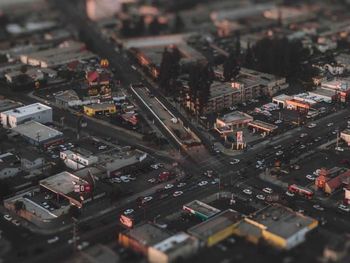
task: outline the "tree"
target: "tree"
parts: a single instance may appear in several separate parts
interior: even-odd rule
[[[236,35],[235,38],[235,54],[237,58],[238,59],[239,59],[241,52],[241,46],[240,37],[240,33],[238,30],[235,35]]]
[[[247,68],[252,68],[254,65],[254,55],[252,50],[250,46],[250,43],[248,43],[247,49],[245,55],[244,63]]]
[[[179,96],[179,90],[177,84],[177,79],[180,73],[180,64],[181,56],[180,52],[177,47],[172,47],[170,51],[168,48],[165,48],[162,57],[161,66],[160,64],[159,84],[161,88],[165,92],[166,96],[167,94],[171,94],[173,98],[175,98]]]
[[[5,197],[11,193],[11,188],[9,184],[6,182],[8,181],[0,180],[0,200],[1,200]]]
[[[160,33],[161,29],[161,23],[160,25],[159,21],[157,17],[154,17],[149,25],[149,30],[150,34],[154,35],[158,35]]]
[[[18,200],[16,200],[14,204],[14,208],[16,213],[18,213],[20,211],[25,209],[25,205],[22,201]]]
[[[233,78],[236,78],[239,73],[240,69],[239,63],[237,57],[237,52],[231,52],[229,56],[226,60],[223,65],[223,73],[224,79],[225,81],[229,81]]]
[[[81,216],[81,212],[79,208],[73,205],[72,204],[69,208],[68,213],[70,216],[72,218],[76,220]]]
[[[145,27],[144,16],[140,16],[135,24],[134,34],[140,36],[138,35],[143,35],[145,32]]]
[[[173,31],[174,33],[178,33],[182,31],[185,27],[185,24],[180,14],[178,13],[176,13],[174,20]]]

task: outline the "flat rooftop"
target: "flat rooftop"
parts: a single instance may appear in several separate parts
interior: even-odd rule
[[[38,141],[39,142],[43,142],[52,139],[63,137],[63,133],[38,122],[33,121],[29,121],[11,129],[15,132],[32,140]]]
[[[346,135],[350,135],[350,129],[346,129],[342,131],[341,132],[341,133]]]
[[[74,186],[77,184],[81,185],[86,184],[88,184],[88,182],[77,176],[73,174],[66,171],[57,174],[49,177],[39,182],[40,185],[56,193],[60,193],[66,195],[70,193],[74,192]]]
[[[33,104],[32,104],[20,107],[3,112],[1,113],[8,115],[13,116],[17,118],[24,116],[30,115],[35,113],[44,111],[48,110],[52,110],[52,108],[46,105],[39,103],[35,103]]]
[[[207,239],[211,236],[233,225],[241,220],[241,214],[234,210],[230,209],[228,209],[213,217],[189,229],[188,228],[188,233],[203,240]]]
[[[273,130],[277,129],[278,127],[279,126],[275,125],[261,121],[262,120],[255,120],[248,124],[248,125],[252,126],[256,126],[260,127],[264,129]]]
[[[169,253],[174,250],[175,250],[180,247],[189,243],[195,242],[195,239],[186,233],[182,232],[180,232],[168,238],[153,246],[153,248],[165,253]]]
[[[231,84],[231,83],[224,82],[214,81],[210,88],[210,99],[214,99],[214,98],[223,96],[227,94],[228,95],[234,93],[240,93],[240,91],[239,90],[232,87]]]
[[[282,237],[286,238],[286,239],[293,235],[297,232],[306,227],[311,229],[310,227],[315,224],[317,224],[317,220],[307,216],[298,213],[286,207],[279,205],[272,205],[260,211],[254,216],[252,220],[260,224],[270,232]]]
[[[9,110],[15,108],[19,108],[17,107],[21,106],[21,103],[17,102],[7,99],[0,99],[0,112],[8,111]]]
[[[247,120],[248,122],[249,120],[253,121],[253,117],[243,112],[237,111],[233,111],[233,112],[226,114],[221,117],[218,118],[219,120],[223,122],[228,123],[234,122]]]
[[[220,212],[220,210],[204,203],[200,201],[196,200],[193,201],[183,206],[184,210],[191,210],[195,211],[195,212],[205,216],[206,217],[210,217]]]
[[[95,103],[97,104],[93,104],[85,106],[83,107],[90,108],[96,110],[103,110],[107,108],[114,107],[116,106],[112,103]]]
[[[136,240],[141,244],[151,246],[160,242],[172,236],[167,232],[153,225],[153,224],[146,223],[135,227],[134,228],[129,230],[126,234],[127,235],[132,238]]]
[[[284,94],[280,94],[280,95],[273,97],[273,100],[284,101],[293,99],[292,98],[292,97],[288,95]]]
[[[312,96],[323,96],[332,97],[336,95],[336,91],[326,89],[318,88],[316,90],[312,91],[309,92],[309,95]]]

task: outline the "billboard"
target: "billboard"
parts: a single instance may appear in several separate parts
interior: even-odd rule
[[[122,214],[120,217],[120,219],[119,219],[121,224],[126,227],[131,228],[133,227],[134,220],[130,217],[126,216]]]
[[[237,144],[242,144],[243,142],[243,131],[237,131],[236,136],[236,138]]]

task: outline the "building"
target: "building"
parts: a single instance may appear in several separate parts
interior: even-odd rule
[[[215,128],[220,134],[224,135],[228,133],[232,133],[235,129],[241,128],[247,126],[248,124],[249,123],[253,121],[253,117],[245,113],[237,111],[233,111],[233,112],[226,114],[221,117],[216,118]]]
[[[96,55],[90,52],[85,50],[85,44],[77,42],[70,41],[59,47],[52,48],[29,53],[20,55],[20,61],[24,64],[33,66],[37,66],[43,68],[57,67],[58,66],[65,65],[74,61],[86,59],[91,59],[96,57]]]
[[[233,210],[228,209],[195,226],[190,228],[187,232],[191,235],[199,239],[202,245],[210,247],[220,242],[230,236],[234,234],[234,230],[237,224],[241,219],[241,215],[237,212]]]
[[[179,260],[184,260],[197,252],[199,247],[199,243],[198,239],[187,234],[183,232],[180,232],[152,246],[148,250],[148,261],[151,263],[167,263],[176,262]]]
[[[87,15],[90,19],[95,21],[104,19],[111,18],[122,9],[123,4],[129,4],[137,2],[134,0],[86,0],[86,11]]]
[[[316,90],[308,92],[309,96],[310,96],[319,101],[322,100],[323,102],[330,103],[336,101],[337,101],[338,97],[339,97],[336,91],[327,89],[317,88]]]
[[[341,102],[345,102],[348,100],[350,93],[350,82],[349,84],[350,79],[348,78],[338,78],[328,81],[322,82],[321,87],[323,89],[331,91],[337,94],[337,95],[340,99]]]
[[[341,130],[340,137],[340,138],[344,140],[347,144],[349,147],[350,145],[350,129],[346,129],[342,131]]]
[[[74,151],[69,150],[61,152],[60,153],[60,158],[62,159],[66,166],[73,170],[78,170],[86,167],[96,163],[98,162],[98,157],[93,155],[89,152],[82,149],[78,149]]]
[[[239,223],[235,229],[235,235],[241,236],[254,243],[257,243],[263,240],[268,243],[277,248],[289,250],[305,241],[307,233],[318,226],[318,221],[312,218],[303,215],[283,206],[275,204],[268,206],[257,213],[252,215],[252,217],[246,217]]]
[[[86,203],[91,201],[93,196],[93,200],[103,197],[106,193],[96,188],[95,184],[92,179],[90,180],[84,179],[73,174],[65,171],[60,173],[39,181],[40,188],[46,192],[53,194],[59,200],[66,200],[72,205],[76,206],[80,208]]]
[[[26,149],[22,149],[19,155],[20,155],[21,163],[21,168],[26,171],[30,171],[36,169],[42,168],[45,165],[46,161],[44,156],[40,154],[33,150]]]
[[[52,122],[52,108],[43,104],[39,103],[35,103],[6,111],[0,113],[2,127],[13,128],[20,124],[33,120],[43,124]]]
[[[261,121],[262,120],[255,120],[249,123],[248,122],[248,127],[254,131],[252,132],[261,132],[267,135],[273,132],[277,129],[278,129],[278,126],[276,125]]]
[[[345,185],[349,185],[350,181],[350,170],[346,170],[338,167],[334,167],[333,169],[327,170],[323,168],[321,169],[320,170],[319,174],[315,181],[315,186],[319,189],[324,191],[325,193],[330,194],[334,192],[336,190]]]
[[[118,237],[118,241],[120,245],[126,248],[130,248],[136,252],[141,253],[145,255],[148,255],[149,248],[171,237],[171,234],[164,230],[159,228],[154,225],[149,223],[144,224],[140,225],[133,228],[124,232],[120,232]]]
[[[11,177],[16,176],[21,170],[20,162],[17,156],[9,152],[0,155],[0,180],[3,179]]]
[[[13,101],[8,99],[0,99],[0,112],[2,112],[10,110],[14,108],[17,108],[21,106],[22,104],[18,102]]]
[[[193,201],[183,206],[183,210],[192,214],[193,214],[202,220],[206,220],[220,212],[220,210],[206,204],[200,201],[196,200]]]
[[[324,192],[328,194],[330,194],[339,189],[343,186],[348,185],[350,185],[350,170],[347,171],[327,181],[326,182],[324,188]]]
[[[100,99],[94,98],[92,97],[82,98],[82,100],[74,90],[66,90],[59,92],[55,93],[55,100],[57,105],[64,108],[68,108],[70,107],[87,105],[92,104],[96,104],[100,102]]]
[[[114,104],[110,103],[100,103],[98,104],[93,104],[84,106],[84,113],[89,116],[104,115],[112,114],[116,112],[116,107]]]
[[[311,108],[311,104],[308,102],[304,100],[293,98],[289,100],[286,100],[287,109],[300,111],[301,112],[306,112]]]
[[[38,122],[34,121],[29,121],[16,127],[11,130],[20,135],[31,144],[43,147],[47,147],[54,144],[58,144],[63,142],[64,138],[64,137],[63,133],[59,131],[44,125]]]
[[[287,106],[287,101],[292,99],[292,96],[290,96],[285,94],[281,94],[272,98],[272,102],[278,105],[280,109],[281,108],[286,108]]]
[[[348,72],[350,69],[350,55],[345,53],[341,53],[335,57],[335,60],[337,64],[342,65]]]

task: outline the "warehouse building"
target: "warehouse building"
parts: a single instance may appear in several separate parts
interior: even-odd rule
[[[241,215],[237,212],[233,210],[228,209],[205,221],[187,230],[187,232],[191,235],[199,239],[203,245],[210,247],[225,239],[234,234],[235,228],[237,224],[241,219]]]
[[[149,247],[148,252],[148,259],[150,263],[164,263],[177,262],[186,259],[197,252],[199,247],[199,243],[198,239],[187,234],[183,232],[174,235],[158,243],[153,246]]]
[[[51,145],[56,144],[62,143],[64,139],[64,137],[63,133],[40,123],[35,121],[29,121],[14,128],[11,130],[20,135],[26,140],[30,143],[34,145],[45,147],[45,148]]]
[[[1,112],[0,116],[3,127],[8,128],[13,128],[20,124],[33,120],[37,122],[45,124],[46,123],[52,122],[52,108],[43,104],[39,103],[32,104],[13,109],[7,111]]]
[[[294,211],[286,207],[275,204],[267,207],[251,217],[252,218],[246,217],[240,222],[235,229],[235,235],[241,236],[254,243],[258,243],[262,239],[276,248],[285,249],[291,249],[305,241],[307,233],[318,226],[318,221],[310,217],[305,216]]]
[[[112,114],[116,112],[116,107],[114,104],[110,103],[100,103],[98,104],[93,104],[85,106],[84,107],[84,113],[89,116],[104,115],[108,114]]]
[[[183,210],[192,214],[202,220],[206,220],[220,212],[220,210],[206,204],[200,201],[196,200],[193,201],[183,206]]]

